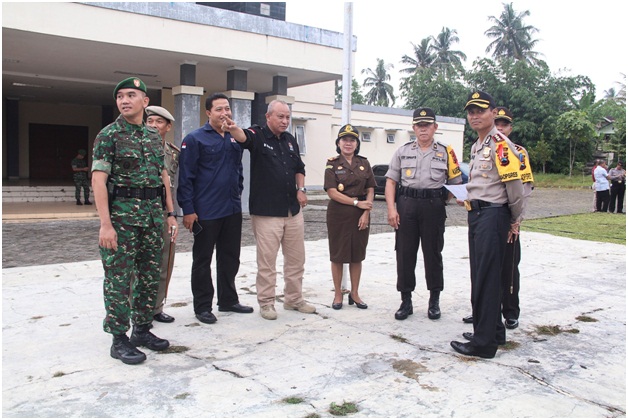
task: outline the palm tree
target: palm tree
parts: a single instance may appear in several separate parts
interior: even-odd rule
[[[528,10],[518,13],[512,8],[512,3],[508,4],[503,3],[504,9],[499,18],[490,15],[488,20],[494,23],[484,34],[493,40],[486,49],[486,54],[493,50],[492,56],[497,59],[504,57],[513,58],[516,60],[524,60],[533,64],[538,62],[539,53],[532,50],[536,45],[538,40],[532,38],[532,35],[538,32],[537,28],[523,23],[524,18],[531,14]]]
[[[431,68],[435,58],[431,51],[432,47],[431,43],[432,39],[430,36],[421,40],[421,42],[418,46],[411,42],[414,51],[414,55],[413,57],[406,55],[402,56],[401,63],[404,64],[411,66],[400,70],[400,73],[415,74],[423,70]]]
[[[431,38],[433,42],[430,49],[434,56],[433,67],[439,74],[450,80],[455,78],[458,74],[463,72],[462,61],[468,57],[461,51],[451,49],[454,43],[460,42],[456,30],[443,27],[440,34]]]
[[[388,83],[392,76],[387,72],[394,67],[392,64],[385,64],[383,59],[377,58],[377,65],[374,72],[371,68],[364,69],[360,72],[363,74],[367,73],[367,76],[363,83],[363,87],[370,88],[365,97],[367,104],[388,107],[389,105],[394,107],[395,99],[393,86]]]

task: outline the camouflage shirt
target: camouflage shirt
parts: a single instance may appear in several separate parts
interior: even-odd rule
[[[83,159],[75,158],[71,161],[71,165],[73,169],[79,169],[88,167],[86,159]],[[73,179],[76,180],[87,180],[88,178],[87,172],[83,171],[79,171],[77,172],[73,172]]]
[[[164,167],[164,150],[160,136],[156,130],[145,125],[133,125],[128,122],[120,115],[115,122],[103,128],[97,136],[94,145],[92,171],[102,171],[108,174],[108,187],[117,186],[132,188],[157,188],[163,185],[161,174]],[[123,224],[146,227],[152,225],[161,226],[163,222],[163,210],[161,198],[146,200],[131,198],[121,198],[117,197],[110,204],[110,211],[111,219]]]

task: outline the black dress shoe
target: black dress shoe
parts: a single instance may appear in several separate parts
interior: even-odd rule
[[[254,311],[252,307],[241,305],[240,303],[236,303],[235,305],[224,307],[225,306],[221,307],[219,305],[219,311],[222,312],[227,312],[246,313],[251,313]]]
[[[484,358],[493,358],[495,355],[497,349],[483,348],[474,346],[469,343],[463,343],[456,341],[452,341],[450,344],[453,349],[459,353],[468,356],[474,356]]]
[[[474,340],[473,339],[474,334],[470,332],[466,332],[461,335],[467,340],[470,341]],[[500,345],[505,345],[507,341],[503,340],[497,340],[499,346]]]
[[[161,313],[155,314],[153,317],[154,320],[163,323],[170,323],[174,322],[175,318],[169,315],[162,312]]]
[[[505,327],[509,329],[514,329],[518,327],[519,325],[519,323],[517,319],[506,319],[505,322]]]
[[[334,301],[332,304],[332,308],[335,310],[340,310],[343,306],[343,302],[335,303]]]
[[[469,324],[473,323],[473,315],[468,315],[470,316],[463,317],[462,320],[465,323],[469,323]]]
[[[216,317],[210,312],[207,311],[199,313],[196,314],[196,318],[203,323],[209,324],[213,324],[217,321]]]

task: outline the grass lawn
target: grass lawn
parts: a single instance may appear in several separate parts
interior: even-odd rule
[[[626,245],[626,218],[625,214],[616,214],[591,212],[589,213],[565,216],[561,216],[539,219],[523,220],[521,231],[531,231],[544,233],[576,239],[597,241]]]

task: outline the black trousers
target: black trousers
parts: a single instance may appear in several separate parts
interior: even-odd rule
[[[518,319],[520,314],[519,300],[520,280],[520,275],[518,267],[521,257],[521,247],[519,237],[517,240],[511,243],[506,243],[504,258],[502,269],[502,307],[501,312],[504,319]]]
[[[212,280],[211,265],[214,248],[216,249],[216,268],[217,302],[218,306],[232,306],[240,301],[235,286],[235,277],[239,269],[240,261],[242,212],[222,218],[213,220],[198,220],[203,230],[194,237],[191,282],[194,310],[196,314],[207,311],[212,311],[212,303],[214,295],[214,288]]]
[[[444,286],[443,273],[442,251],[444,246],[444,237],[446,214],[445,206],[442,198],[412,198],[401,194],[397,200],[397,209],[400,219],[400,225],[396,232],[397,290],[401,292],[409,292],[414,291],[416,284],[416,276],[415,272],[418,250],[421,243],[423,253],[425,274],[427,290],[442,291]]]
[[[597,191],[596,194],[596,210],[599,212],[607,212],[609,204],[610,198],[610,194],[609,190],[606,190],[602,191]]]
[[[498,341],[505,340],[505,329],[500,314],[501,300],[502,279],[501,275],[508,233],[510,227],[510,210],[506,207],[490,207],[477,210],[473,210],[468,213],[470,266],[471,282],[471,294],[474,334],[472,345],[496,350]]]
[[[623,209],[623,204],[626,188],[625,183],[620,183],[614,182],[611,186],[610,193],[610,201],[608,211],[612,213],[617,209],[617,213],[622,213]]]

